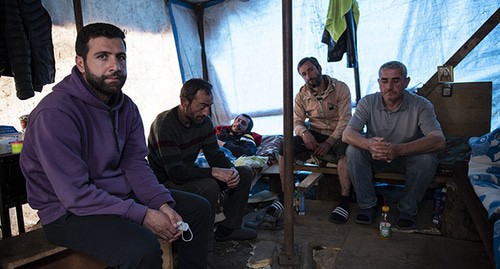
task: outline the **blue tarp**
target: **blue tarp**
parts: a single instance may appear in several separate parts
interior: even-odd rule
[[[268,0],[260,1],[226,1],[204,8],[205,39],[209,78],[219,92],[224,109],[218,117],[221,124],[242,112],[266,117],[256,119],[256,125],[262,133],[277,134],[282,132],[283,83],[282,34],[281,2]],[[450,0],[436,1],[379,1],[359,0],[360,19],[357,31],[361,96],[378,91],[377,77],[379,65],[391,60],[399,60],[406,64],[411,78],[410,89],[420,87],[437,71],[437,67],[443,65],[500,6],[500,0],[486,1],[454,1]],[[328,63],[326,57],[327,46],[321,42],[329,1],[293,0],[293,64],[306,56],[313,56],[319,59],[324,72],[346,82],[351,89],[353,101],[355,97],[353,69],[346,68],[345,58],[340,62]],[[492,129],[500,125],[499,108],[500,55],[499,48],[500,33],[498,25],[473,51],[454,68],[455,82],[493,81]],[[193,47],[199,43],[186,37],[196,35],[177,23],[175,27],[179,37],[178,49],[180,54],[186,56],[180,61],[186,79],[202,75],[199,62],[189,59],[200,54]],[[296,72],[294,73],[294,94],[304,82]],[[175,21],[190,17],[172,7]]]

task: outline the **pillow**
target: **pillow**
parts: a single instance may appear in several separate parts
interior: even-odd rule
[[[257,151],[256,155],[259,156],[265,156],[269,157],[267,164],[270,166],[274,164],[277,160],[279,155],[279,150],[283,141],[283,135],[270,135],[263,138],[262,143],[258,148],[257,146]]]

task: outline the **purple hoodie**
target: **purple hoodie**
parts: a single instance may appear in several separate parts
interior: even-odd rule
[[[78,216],[95,215],[116,215],[141,224],[148,208],[157,209],[166,202],[173,208],[175,203],[167,189],[159,183],[146,161],[147,152],[142,121],[137,107],[129,97],[120,92],[114,106],[110,107],[95,96],[89,89],[78,70],[74,66],[72,73],[54,87],[53,92],[47,95],[30,114],[20,161],[21,169],[25,177],[29,204],[36,209],[43,225],[51,223],[69,211]]]

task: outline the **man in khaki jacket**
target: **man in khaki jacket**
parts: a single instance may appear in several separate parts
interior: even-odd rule
[[[351,97],[349,88],[345,83],[322,73],[322,68],[315,57],[306,57],[299,62],[297,68],[305,83],[295,97],[294,114],[294,131],[296,135],[293,139],[294,147],[294,155],[297,160],[305,161],[312,156],[337,164],[339,179],[341,187],[341,198],[339,203],[331,213],[331,220],[337,223],[344,223],[348,221],[350,212],[349,199],[351,184],[348,176],[345,152],[348,145],[342,141],[342,134],[351,116]],[[282,222],[279,221],[283,212],[283,198],[281,193],[280,198],[267,208],[265,216],[258,216],[257,221],[252,221],[250,225],[260,229],[282,228]],[[283,150],[281,147],[279,159],[280,173],[283,176]],[[282,188],[284,180],[282,176],[281,180]]]

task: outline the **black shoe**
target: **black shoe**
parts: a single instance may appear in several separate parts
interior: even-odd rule
[[[376,218],[378,214],[378,212],[375,205],[375,207],[370,208],[366,209],[361,209],[357,216],[356,220],[355,221],[356,223],[361,224],[370,225],[374,223]]]
[[[248,228],[243,227],[239,227],[241,228],[232,231],[229,235],[222,237],[217,236],[217,232],[215,235],[215,240],[219,242],[222,242],[236,240],[249,240],[253,239],[257,237],[257,233],[256,230]]]

